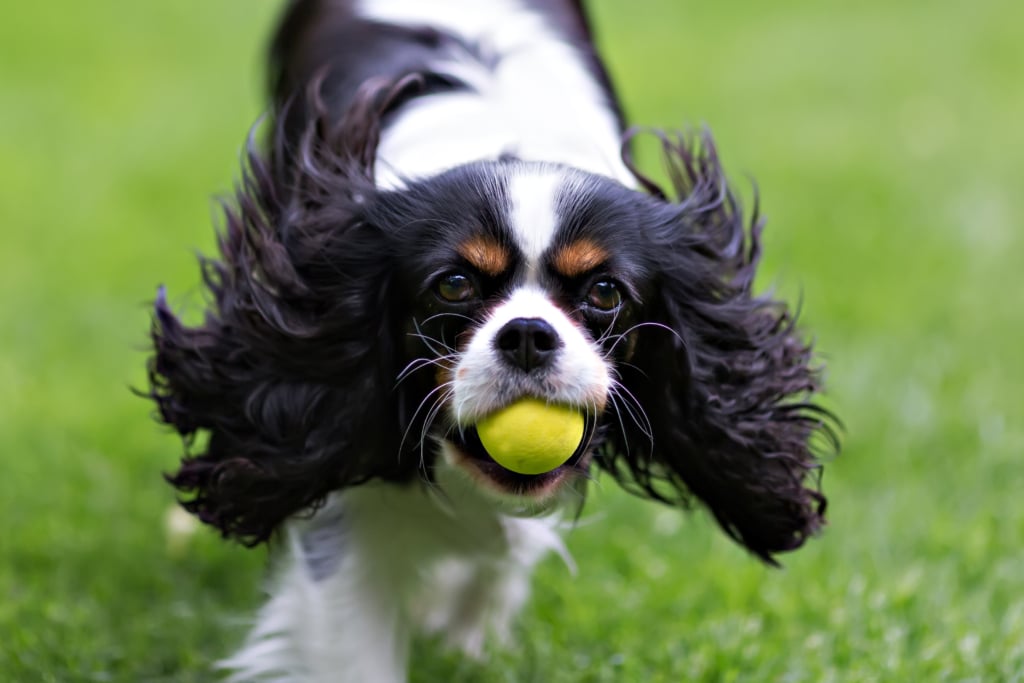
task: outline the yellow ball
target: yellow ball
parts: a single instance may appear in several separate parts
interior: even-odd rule
[[[580,445],[584,432],[584,417],[578,410],[564,405],[550,404],[536,398],[526,398],[510,405],[477,422],[476,429],[481,442],[493,460],[510,471],[530,475],[546,473],[565,463]]]

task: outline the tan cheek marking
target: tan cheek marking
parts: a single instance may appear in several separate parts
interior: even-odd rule
[[[508,268],[510,261],[510,256],[507,249],[500,243],[488,237],[478,235],[472,237],[460,244],[458,250],[459,254],[480,271],[488,275],[497,276]]]
[[[589,239],[580,239],[559,249],[552,258],[552,264],[557,271],[564,276],[569,278],[576,277],[594,269],[607,261],[609,257],[608,251],[601,246]]]

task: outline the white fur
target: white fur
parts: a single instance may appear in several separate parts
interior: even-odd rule
[[[556,517],[518,518],[503,516],[465,477],[441,461],[436,492],[420,482],[408,485],[370,484],[336,494],[320,513],[340,518],[336,564],[327,576],[316,578],[310,568],[317,558],[302,544],[302,535],[314,522],[294,521],[287,528],[288,557],[271,589],[271,597],[243,649],[221,665],[233,671],[230,682],[272,681],[276,683],[403,683],[412,625],[417,632],[441,634],[447,644],[477,658],[483,654],[486,635],[506,642],[510,636],[512,619],[528,597],[530,575],[536,563],[551,550],[567,557]]]
[[[406,179],[425,177],[467,162],[511,154],[525,160],[555,162],[614,178],[631,187],[635,182],[620,158],[620,135],[616,119],[600,86],[594,81],[577,49],[558,38],[546,25],[542,17],[513,0],[362,0],[357,7],[360,14],[369,18],[404,25],[429,25],[458,35],[494,60],[494,68],[480,64],[474,54],[431,65],[435,70],[453,75],[472,85],[472,90],[419,98],[406,105],[383,136],[378,153],[377,181],[386,188],[401,187]]]
[[[552,245],[558,226],[556,205],[559,189],[564,185],[565,172],[554,168],[532,168],[511,178],[508,191],[511,202],[509,221],[518,246],[523,254],[526,264],[528,281],[536,283],[541,256]]]
[[[455,369],[451,405],[456,423],[467,426],[525,394],[540,395],[554,403],[563,403],[588,409],[592,412],[604,406],[611,383],[611,375],[599,348],[585,336],[582,330],[538,288],[527,285],[516,290],[502,303],[495,308],[481,328],[474,333]],[[551,325],[563,344],[557,351],[550,370],[541,379],[496,370],[504,364],[493,344],[498,331],[511,320],[522,317],[543,319]]]

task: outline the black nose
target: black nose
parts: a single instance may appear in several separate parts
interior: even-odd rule
[[[499,330],[494,343],[496,348],[503,357],[514,366],[526,371],[543,367],[550,362],[555,352],[562,343],[553,327],[541,318],[517,318],[508,322]]]

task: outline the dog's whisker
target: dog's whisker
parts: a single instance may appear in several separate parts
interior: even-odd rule
[[[449,389],[436,399],[425,417],[421,431],[420,438],[420,459],[421,467],[425,467],[426,458],[425,449],[426,444],[430,430],[437,416],[444,407],[451,396],[452,391]]]
[[[406,366],[396,377],[395,387],[399,385],[412,374],[428,366],[435,366],[447,370],[452,368],[457,357],[453,355],[447,355],[434,358],[420,357],[411,361]]]
[[[431,407],[433,404],[432,397],[441,392],[442,394],[449,389],[449,383],[444,383],[432,389],[420,402],[410,418],[408,424],[403,432],[398,449],[399,458],[404,451],[405,444],[408,438],[411,429],[416,423],[416,419],[427,403],[431,401]],[[434,401],[438,400],[435,397]]]
[[[623,436],[623,443],[625,450],[625,455],[627,459],[630,457],[630,445],[629,440],[626,436],[627,432],[622,414],[622,411],[619,405],[614,391],[611,391],[608,397],[620,429],[620,432]]]
[[[396,385],[415,372],[429,365],[441,365],[440,359],[434,358],[421,357],[411,360],[396,376]]]
[[[454,312],[440,312],[423,319],[422,324],[426,324],[440,318],[450,317],[471,322],[475,322],[473,318],[467,315]]]
[[[606,360],[610,360],[617,346],[633,332],[641,328],[648,327],[652,327],[670,332],[680,343],[684,343],[682,336],[675,330],[669,326],[664,324],[652,321],[648,321],[635,324],[622,332],[612,335],[602,335],[601,342],[602,345],[614,337],[615,341],[606,349],[604,355]]]
[[[607,340],[613,337],[620,337],[629,333],[634,328],[631,328],[620,334],[614,332],[615,325],[617,324],[622,308],[620,307],[614,311],[612,318],[598,337],[595,342],[599,347],[603,347]]]
[[[683,344],[684,340],[679,332],[668,325],[655,321],[644,321],[633,325],[622,333],[626,335],[638,329],[646,327],[651,327],[669,332],[673,336]]]
[[[444,407],[444,398],[436,400],[430,410],[421,430],[419,449],[419,459],[418,468],[426,473],[428,465],[428,460],[426,452],[428,442],[432,442],[439,448],[442,441],[440,437],[435,438],[430,434],[430,430],[439,411]]]
[[[626,385],[620,382],[613,382],[613,392],[615,396],[622,399],[622,404],[630,413],[636,419],[637,425],[646,436],[653,439],[653,427],[641,403]],[[638,419],[629,406],[634,406],[639,416]]]
[[[609,395],[615,405],[625,411],[633,422],[641,432],[650,442],[653,448],[653,427],[645,411],[640,403],[628,388],[622,384],[617,382],[613,385],[613,389]]]
[[[431,352],[438,356],[450,355],[457,353],[457,350],[443,341],[430,336],[422,332],[417,326],[416,332],[407,333],[407,335],[413,338],[420,339]]]
[[[438,355],[444,355],[434,348],[435,345],[443,349],[449,354],[453,354],[457,352],[455,348],[442,339],[438,339],[426,334],[422,329],[421,324],[417,319],[412,320],[415,329],[415,333],[409,333],[409,336],[422,339],[431,351]]]

